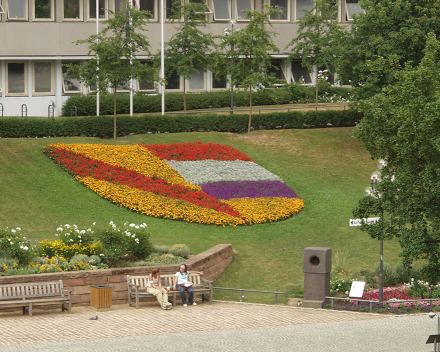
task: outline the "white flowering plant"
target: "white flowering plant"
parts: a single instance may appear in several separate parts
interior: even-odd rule
[[[21,228],[19,227],[13,228],[11,229],[7,227],[6,229],[0,231],[0,256],[4,257],[8,257],[17,260],[18,264],[23,265],[27,265],[33,259],[34,255],[34,249],[31,245],[31,242],[24,237],[21,233]]]
[[[68,225],[70,224],[61,225],[57,228],[55,236],[62,240],[62,242],[68,245],[77,244],[81,243],[83,245],[90,245],[93,241],[93,233],[94,235],[93,226],[96,224],[94,223],[87,229],[79,229],[77,225]]]
[[[95,231],[94,236],[103,245],[102,261],[111,266],[112,266],[123,260],[141,260],[147,257],[149,254],[153,252],[153,247],[150,241],[150,236],[146,229],[147,225],[144,223],[140,225],[125,223],[122,227],[118,228],[116,224],[111,221],[108,228],[104,230]]]

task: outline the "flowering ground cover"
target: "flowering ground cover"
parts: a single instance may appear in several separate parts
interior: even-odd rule
[[[58,144],[45,147],[43,152],[80,182],[100,195],[116,204],[146,215],[190,222],[220,225],[249,225],[286,219],[302,210],[304,203],[280,178],[257,164],[247,155],[230,146],[210,143],[193,142],[195,143],[176,143],[168,145],[134,145],[116,146],[97,144]]]

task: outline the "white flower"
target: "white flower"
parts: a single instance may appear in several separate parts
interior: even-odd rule
[[[108,224],[113,225],[114,224],[113,221],[109,221],[111,222]]]
[[[63,228],[60,227],[55,230],[57,231],[63,231]]]
[[[65,224],[64,227],[69,228],[70,228],[70,225],[69,224]]]
[[[26,245],[25,247],[24,245],[23,250],[28,250],[29,249]]]
[[[137,238],[135,238],[135,242],[138,243],[139,243],[139,239]]]
[[[80,233],[80,234],[84,234],[86,231],[85,230],[81,230]]]
[[[137,229],[139,229],[139,226],[137,225],[134,227]]]
[[[78,235],[78,238],[81,238],[81,235]]]
[[[96,223],[94,222],[92,223],[93,227]]]
[[[70,242],[73,242],[73,239],[70,239]]]
[[[133,227],[137,226],[133,223],[128,225],[131,227]]]
[[[15,242],[10,242],[10,245],[13,245],[14,243]]]
[[[105,255],[101,253],[101,254],[98,255],[102,257]]]
[[[8,241],[11,241],[11,238],[8,238]]]
[[[11,232],[14,233],[17,231],[13,229],[12,230],[11,228]]]
[[[15,229],[20,231],[21,229],[22,228],[18,227]]]

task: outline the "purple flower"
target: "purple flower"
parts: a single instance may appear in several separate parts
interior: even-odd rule
[[[228,200],[234,198],[244,198],[275,197],[298,198],[296,194],[292,189],[282,182],[278,181],[222,181],[218,182],[200,184],[204,192],[219,199]]]

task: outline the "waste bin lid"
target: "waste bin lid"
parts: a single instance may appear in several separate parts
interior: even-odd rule
[[[109,288],[112,286],[106,285],[93,285],[90,287],[99,288]]]

